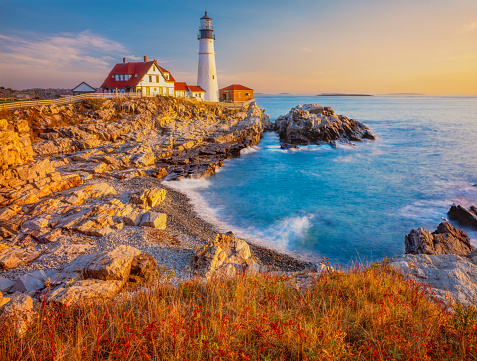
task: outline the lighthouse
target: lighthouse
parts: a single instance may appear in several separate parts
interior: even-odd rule
[[[214,46],[215,35],[213,33],[212,19],[206,13],[201,19],[198,38],[199,42],[199,55],[198,72],[197,85],[206,91],[204,99],[208,101],[218,102],[219,98],[217,75],[216,70]]]

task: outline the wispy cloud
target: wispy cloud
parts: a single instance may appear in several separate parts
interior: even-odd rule
[[[307,53],[312,53],[312,50],[306,47],[302,47],[302,49],[301,50]]]
[[[122,56],[127,56],[132,60],[140,60],[136,57],[129,54],[124,45],[89,31],[84,31],[80,33],[67,33],[51,36],[41,36],[34,34],[24,34],[16,36],[0,35],[0,82],[16,88],[35,86],[60,86],[73,87],[77,81],[85,80],[98,82],[108,73],[111,63]],[[43,84],[38,83],[43,80]]]
[[[472,31],[477,30],[477,21],[474,21],[474,22],[466,24],[463,28],[463,32],[468,32]]]

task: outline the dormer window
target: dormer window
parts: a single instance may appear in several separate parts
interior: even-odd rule
[[[164,77],[165,75],[166,80],[169,80],[169,74],[165,74]]]
[[[117,78],[114,80],[119,81],[120,78],[119,75],[114,76]]]

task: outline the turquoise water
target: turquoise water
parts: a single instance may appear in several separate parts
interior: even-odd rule
[[[353,146],[339,144],[336,150],[327,145],[302,147],[298,150],[282,150],[276,133],[265,133],[259,145],[243,151],[240,158],[228,160],[217,174],[206,179],[179,181],[175,186],[188,194],[199,211],[224,231],[230,230],[248,240],[310,260],[319,260],[323,255],[335,263],[345,264],[351,261],[372,261],[404,252],[404,236],[413,228],[422,227],[435,230],[453,202],[465,205],[477,204],[477,97],[326,97],[262,96],[256,98],[259,106],[266,109],[272,121],[298,104],[313,103],[333,107],[335,112],[363,122],[377,136],[377,140],[358,143]],[[469,233],[473,244],[477,247],[477,232],[458,226]]]

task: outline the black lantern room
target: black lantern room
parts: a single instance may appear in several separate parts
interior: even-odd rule
[[[198,39],[206,38],[211,39],[215,39],[215,35],[213,33],[212,19],[207,15],[206,11],[205,14],[201,19],[201,26],[200,24]]]

